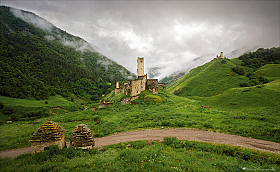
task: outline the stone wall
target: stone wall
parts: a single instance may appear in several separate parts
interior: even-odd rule
[[[149,90],[154,94],[158,94],[158,79],[148,79],[147,82],[147,89]]]
[[[138,78],[137,80],[132,80],[131,83],[131,92],[130,96],[134,96],[139,94],[143,91],[147,89],[146,88],[147,75],[139,77]]]
[[[130,98],[130,103],[134,100],[139,98],[139,96],[135,96]]]
[[[31,142],[31,152],[32,154],[40,152],[46,150],[48,150],[49,146],[54,145],[59,145],[57,146],[61,149],[65,147],[66,146],[65,137],[64,133],[63,132],[62,138],[59,140],[50,141],[44,142],[45,141],[39,142]]]
[[[121,93],[123,89],[121,88],[115,88],[115,94],[117,94]]]
[[[131,90],[131,81],[126,82],[128,83],[124,83],[124,89],[123,87],[124,93],[125,94],[127,95]]]
[[[113,105],[113,103],[107,102],[102,102],[99,104],[99,108],[102,108],[107,107]]]
[[[132,103],[130,102],[130,98],[128,98],[130,97],[126,98],[122,100],[121,101],[121,105],[124,105]]]

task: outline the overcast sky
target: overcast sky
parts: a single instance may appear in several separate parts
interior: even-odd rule
[[[280,47],[280,35],[279,22],[280,18],[279,9],[280,7],[279,0],[269,1],[251,0],[243,1],[239,0],[233,1],[153,1],[149,0],[143,1],[103,1],[73,0],[69,1],[61,0],[52,1],[34,0],[30,1],[26,0],[1,0],[1,5],[5,5],[33,12],[58,27],[73,35],[81,37],[93,45],[98,47],[100,52],[106,56],[122,65],[134,73],[136,73],[136,63],[137,57],[145,57],[145,74],[149,68],[159,67],[160,74],[156,77],[160,79],[178,70],[184,69],[184,65],[189,63],[195,58],[205,54],[218,54],[222,51],[227,54],[236,49],[240,49],[245,47],[250,48],[258,46],[265,48],[276,47]]]

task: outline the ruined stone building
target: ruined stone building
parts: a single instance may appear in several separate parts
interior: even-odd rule
[[[118,81],[116,84],[115,94],[118,94],[122,92],[122,91],[126,94],[130,93],[131,98],[132,97],[135,96],[139,94],[143,91],[145,90],[149,90],[154,94],[158,94],[158,87],[159,85],[166,89],[166,87],[164,83],[158,83],[158,79],[147,79],[147,73],[145,76],[144,71],[144,58],[142,58],[138,57],[137,62],[137,79],[134,80],[130,80],[124,84],[123,88],[120,88],[119,83]]]
[[[55,122],[49,120],[44,124],[43,124],[38,128],[37,132],[35,132],[29,141],[31,142],[31,152],[32,154],[46,150],[48,150],[50,145],[59,145],[57,146],[61,149],[66,146],[64,131],[65,131],[62,127]]]
[[[95,143],[92,132],[91,131],[87,126],[88,125],[82,124],[78,124],[80,125],[76,126],[74,130],[72,131],[70,139],[70,145],[76,147],[78,147],[84,149],[92,149],[92,148],[95,144]]]
[[[223,56],[223,52],[221,52],[220,56],[217,55],[215,59],[214,57],[214,60],[219,59],[225,58]]]

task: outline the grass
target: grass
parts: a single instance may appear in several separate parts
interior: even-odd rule
[[[256,73],[262,76],[265,76],[269,78],[276,79],[280,79],[280,64],[268,64],[264,66],[263,66],[254,73]]]
[[[277,142],[280,143],[280,117],[278,109],[279,98],[278,93],[266,89],[266,85],[260,88],[255,87],[249,92],[243,91],[248,88],[232,89],[232,92],[222,94],[219,96],[201,99],[196,97],[185,98],[176,96],[167,92],[164,92],[161,88],[158,95],[154,95],[148,92],[144,92],[140,96],[139,104],[133,105],[124,105],[122,106],[118,103],[111,106],[93,111],[89,104],[87,109],[66,113],[62,113],[58,115],[53,114],[50,116],[30,121],[19,121],[1,125],[0,128],[1,133],[0,138],[0,150],[4,150],[30,146],[28,141],[39,126],[49,119],[56,122],[64,128],[66,140],[69,140],[72,130],[79,124],[84,123],[92,130],[94,137],[101,137],[109,135],[113,133],[141,129],[166,127],[175,128],[179,127],[194,128],[202,130],[208,130],[229,133],[243,136],[250,137]],[[267,94],[268,98],[275,96],[271,101],[267,101],[262,96],[257,100],[262,100],[265,102],[255,102],[254,106],[249,103],[243,106],[240,101],[248,97],[252,98],[259,95],[259,91],[263,94]],[[216,104],[210,109],[200,109],[200,105],[211,105],[211,101]],[[146,103],[142,103],[145,97],[153,97],[150,99],[146,99]],[[231,95],[237,95],[235,97],[224,99]],[[246,97],[238,97],[243,94]]]
[[[51,96],[49,99],[45,100],[33,100],[23,99],[13,98],[2,96],[0,96],[0,102],[1,102],[6,106],[10,106],[8,107],[14,106],[31,107],[67,107],[73,105],[74,105],[74,103],[67,100],[61,96],[59,95],[55,95],[57,96]]]
[[[180,96],[193,96],[208,97],[217,95],[222,93],[228,89],[231,88],[239,87],[239,83],[244,82],[249,82],[248,78],[244,76],[238,75],[232,71],[232,68],[236,66],[231,60],[219,59],[220,60],[215,60],[193,69],[190,73],[186,75],[174,85],[167,90],[174,94],[179,91]]]
[[[52,111],[57,114],[66,113],[80,109],[84,109],[80,102],[74,101],[76,100],[75,98],[73,102],[66,99],[59,95],[55,95],[57,96],[53,96],[46,100],[35,100],[21,99],[13,98],[2,96],[0,96],[0,100],[1,104],[0,109],[0,124],[6,123],[6,122],[9,116],[14,121],[27,121],[37,119],[39,118],[48,116],[50,108],[55,108],[59,107],[59,109],[53,109]]]
[[[34,155],[28,154],[20,155],[14,159],[6,158],[0,159],[0,170],[3,171],[85,171],[228,171],[265,170],[273,170],[278,171],[280,168],[277,164],[280,159],[279,155],[231,146],[209,143],[199,142],[184,140],[179,140],[174,137],[166,137],[163,142],[151,141],[146,141],[122,142],[117,144],[104,147],[101,150],[95,149],[84,151],[83,150],[70,148],[59,150],[57,146],[50,147],[50,150],[38,153]]]
[[[266,88],[269,89],[274,90],[280,92],[280,78],[279,80],[273,81],[267,84],[266,83]]]

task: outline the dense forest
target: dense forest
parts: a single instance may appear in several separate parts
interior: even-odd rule
[[[255,71],[263,66],[264,66],[268,64],[279,64],[280,60],[280,47],[277,48],[273,47],[274,48],[266,49],[260,48],[256,51],[241,55],[238,59],[242,61],[241,66],[237,66],[233,68],[231,70],[239,75],[243,75],[250,79],[250,83],[244,82],[242,82],[238,85],[242,87],[247,87],[257,85],[268,83],[269,81],[268,79],[254,72]]]
[[[280,61],[280,47],[276,48],[272,48],[268,49],[260,48],[255,52],[251,52],[240,56],[239,59],[243,61],[242,62],[241,65],[244,66],[251,67],[249,68],[257,69],[267,64],[278,64]]]
[[[58,28],[32,13],[24,11],[20,11],[24,18],[14,16],[13,8],[0,6],[0,54],[1,58],[0,63],[0,95],[18,98],[28,98],[45,99],[52,95],[58,94],[66,97],[74,93],[79,97],[96,100],[103,94],[107,93],[113,88],[116,81],[124,81],[136,76],[120,65],[105,57],[94,50],[89,43],[78,37],[73,36]],[[51,27],[44,29],[31,22],[27,22],[26,18],[30,16],[38,21]],[[82,48],[87,45],[86,49]]]

